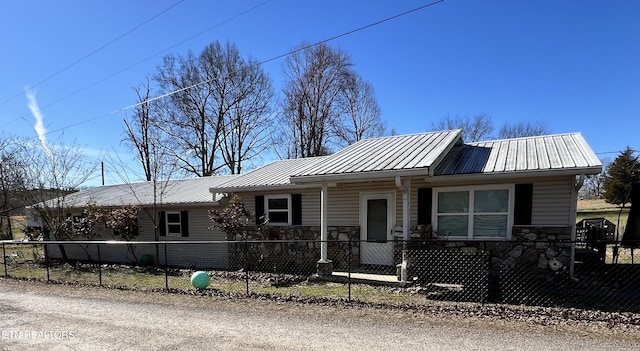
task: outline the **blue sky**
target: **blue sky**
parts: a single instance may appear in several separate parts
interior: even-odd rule
[[[553,133],[581,132],[600,158],[613,158],[627,146],[640,151],[640,0],[597,1],[505,0],[447,0],[433,6],[328,42],[350,54],[361,76],[372,83],[387,126],[402,134],[423,132],[443,116],[489,114],[497,128],[505,122],[545,121]],[[430,3],[426,1],[348,1],[324,0],[304,1],[280,0],[262,1],[147,0],[73,1],[15,0],[0,2],[0,122],[5,133],[36,138],[36,119],[28,107],[30,90],[42,114],[42,122],[48,141],[56,141],[62,132],[66,143],[73,141],[99,164],[103,152],[117,153],[125,160],[132,154],[122,143],[123,119],[133,111],[122,109],[137,102],[132,88],[154,73],[163,55],[197,53],[214,40],[235,42],[243,56],[263,61],[282,55],[303,41],[314,43]],[[263,64],[277,91],[282,87],[282,58]],[[107,174],[107,182],[118,182]]]

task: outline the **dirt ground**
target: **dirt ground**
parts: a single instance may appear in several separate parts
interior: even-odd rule
[[[10,292],[68,298],[71,302],[75,299],[90,299],[92,304],[115,303],[155,304],[162,306],[177,306],[187,308],[199,308],[209,305],[223,306],[227,309],[240,308],[244,311],[267,314],[278,313],[292,319],[309,315],[350,320],[361,320],[388,325],[410,321],[412,325],[422,325],[443,328],[459,328],[473,332],[474,330],[498,334],[526,332],[528,336],[548,336],[592,340],[596,345],[600,342],[619,341],[640,346],[640,315],[627,313],[610,313],[606,317],[596,311],[585,311],[550,309],[533,309],[525,307],[485,306],[481,310],[463,303],[448,308],[416,309],[375,305],[344,301],[320,300],[301,300],[255,296],[243,298],[221,296],[193,291],[168,293],[159,291],[110,289],[90,286],[51,284],[34,281],[23,281],[4,278],[0,278],[0,308],[5,293]]]

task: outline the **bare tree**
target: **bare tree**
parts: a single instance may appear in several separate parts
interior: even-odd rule
[[[18,201],[19,194],[18,192],[21,181],[20,176],[20,171],[22,167],[19,162],[18,155],[19,148],[15,138],[0,134],[0,234],[0,238],[13,238],[12,231],[11,215],[23,204]],[[1,232],[6,229],[6,233]]]
[[[381,111],[376,99],[373,86],[368,82],[364,81],[360,75],[352,71],[347,77],[346,83],[341,93],[342,117],[334,121],[332,131],[342,146],[347,146],[363,139],[367,138],[384,136],[385,128],[381,118]]]
[[[299,158],[323,155],[330,152],[330,138],[331,126],[341,114],[339,102],[341,92],[345,89],[349,71],[352,65],[350,57],[341,50],[332,48],[325,44],[313,46],[302,44],[301,49],[287,57],[284,66],[284,73],[286,81],[284,89],[284,99],[278,138],[279,153],[281,157],[290,158]]]
[[[551,133],[547,123],[540,121],[521,122],[513,124],[505,123],[500,129],[498,134],[498,138],[502,139],[534,136],[545,135]]]
[[[238,174],[242,172],[244,163],[253,159],[269,146],[269,132],[272,122],[272,101],[274,95],[270,78],[263,72],[258,63],[250,60],[246,63],[237,57],[238,61],[237,69],[233,77],[235,88],[230,90],[228,97],[224,98],[228,100],[229,108],[224,115],[224,121],[220,145],[222,157],[231,174]]]
[[[204,79],[199,67],[198,58],[190,51],[186,58],[168,55],[163,60],[163,65],[159,67],[154,78],[164,92],[177,91],[167,99],[160,101],[161,114],[159,124],[168,137],[167,149],[172,151],[173,156],[179,160],[182,168],[188,172],[200,176],[213,174],[215,169],[214,163],[218,137],[220,130],[218,121],[213,122],[212,99],[213,87]]]
[[[26,141],[20,145],[19,158],[19,163],[23,166],[20,171],[20,192],[25,203],[30,205],[30,210],[42,225],[44,239],[66,240],[74,238],[75,233],[70,226],[67,213],[69,205],[66,201],[67,196],[78,189],[94,172],[96,167],[90,163],[77,145],[65,145],[61,138],[58,142],[47,145],[41,145]],[[60,248],[64,259],[66,259],[66,254],[62,245]]]
[[[261,128],[250,126],[252,118],[263,118],[268,115],[268,106],[272,97],[270,81],[256,63],[242,59],[236,46],[229,43],[222,45],[217,41],[209,45],[197,56],[190,52],[186,57],[170,55],[165,57],[154,78],[164,92],[174,92],[169,98],[162,101],[159,124],[168,137],[167,145],[184,170],[198,176],[206,176],[215,174],[226,167],[233,173],[242,168],[241,163],[253,153],[246,148],[259,147],[262,136]],[[227,136],[236,138],[233,142],[225,140]],[[221,151],[232,146],[233,150]],[[264,120],[258,120],[258,125]]]
[[[125,128],[123,142],[136,152],[136,157],[144,172],[145,180],[149,181],[156,180],[173,171],[174,162],[163,147],[165,140],[165,136],[157,124],[157,118],[153,114],[158,110],[154,102],[150,101],[151,95],[151,89],[149,79],[141,85],[133,88],[134,92],[136,93],[138,104],[135,109],[133,117],[124,120]]]
[[[472,117],[466,116],[447,116],[436,122],[432,122],[431,128],[430,130],[435,131],[459,129],[462,129],[462,137],[465,142],[474,142],[484,140],[491,138],[491,134],[493,131],[494,127],[490,116],[484,113],[480,113]]]

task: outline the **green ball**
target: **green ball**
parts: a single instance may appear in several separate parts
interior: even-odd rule
[[[143,265],[152,265],[154,261],[153,256],[146,254],[144,255],[142,255],[140,259],[140,263]]]
[[[199,289],[206,289],[208,286],[210,282],[210,278],[206,272],[201,271],[197,271],[192,274],[191,279],[191,283],[194,288]]]

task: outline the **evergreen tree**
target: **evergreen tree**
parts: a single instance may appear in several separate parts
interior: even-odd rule
[[[625,200],[628,193],[633,183],[640,180],[640,162],[637,157],[634,157],[632,148],[627,147],[616,159],[607,166],[603,181],[604,197],[607,202],[614,204],[622,204]]]

